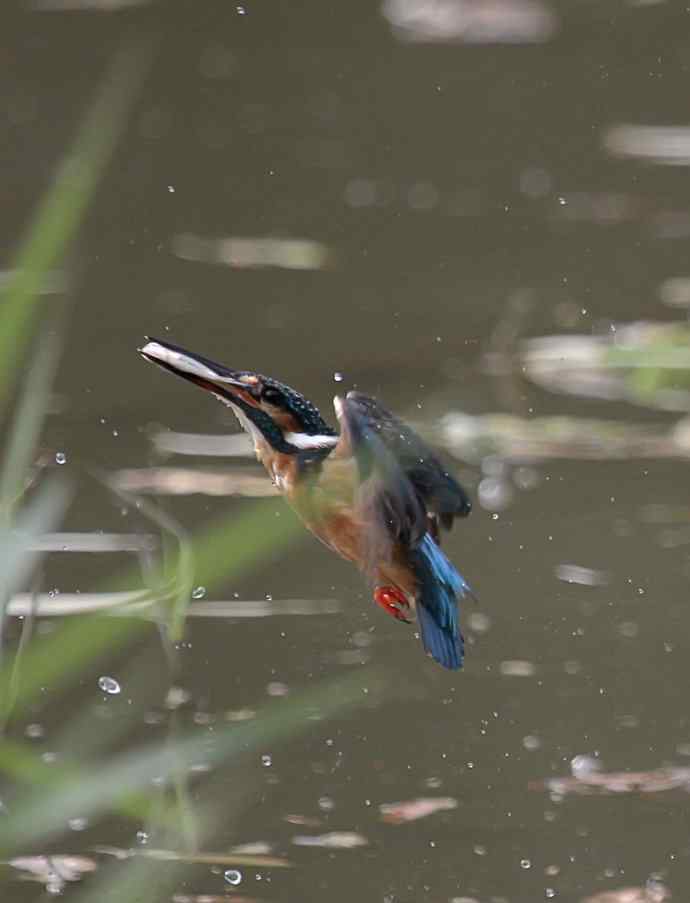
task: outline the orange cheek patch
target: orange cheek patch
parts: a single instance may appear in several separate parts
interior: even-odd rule
[[[271,406],[270,414],[274,420],[281,428],[285,432],[300,432],[300,426],[294,416],[288,412],[280,411]]]

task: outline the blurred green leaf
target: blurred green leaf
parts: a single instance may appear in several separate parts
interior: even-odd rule
[[[43,486],[31,503],[27,505],[18,517],[14,528],[0,530],[0,620],[4,615],[4,610],[8,600],[17,587],[27,580],[43,553],[35,547],[37,538],[44,532],[54,529],[61,520],[68,503],[70,491],[65,481],[56,478]],[[4,689],[0,681],[0,692]]]
[[[44,765],[40,770],[40,780],[35,779],[40,761],[28,750],[16,744],[0,742],[0,769],[15,780],[29,780],[37,785],[8,803],[8,814],[0,822],[0,849],[4,855],[61,831],[70,817],[95,817],[120,806],[149,788],[154,778],[170,779],[182,767],[187,769],[201,758],[209,767],[286,739],[310,726],[314,715],[322,719],[369,700],[371,692],[386,687],[385,671],[371,668],[335,680],[293,698],[270,704],[256,720],[215,730],[211,747],[206,732],[189,735],[172,744],[167,741],[117,755],[108,760],[89,765],[80,760],[78,749],[74,760],[75,776],[66,779],[64,767],[56,776],[52,787],[46,786]],[[63,766],[68,769],[71,764],[67,751],[63,756]]]
[[[41,202],[24,242],[18,250],[13,268],[14,275],[0,302],[2,325],[0,332],[0,404],[6,401],[20,371],[19,362],[29,339],[41,291],[48,273],[59,261],[74,236],[112,154],[119,135],[125,124],[138,87],[152,58],[152,48],[148,42],[126,46],[109,65],[95,99],[80,126],[73,146],[60,163],[51,187]]]
[[[9,436],[0,479],[0,522],[9,523],[16,504],[25,489],[27,477],[46,414],[59,353],[60,343],[54,335],[46,334],[42,338],[35,358],[29,368],[21,398]],[[43,532],[51,529],[46,525]]]
[[[16,706],[20,708],[29,704],[47,687],[53,692],[72,683],[87,665],[101,656],[106,650],[114,651],[147,629],[146,622],[133,618],[112,619],[106,616],[95,615],[67,621],[47,637],[36,637],[24,653],[21,682],[17,689]],[[203,579],[207,589],[212,588],[228,577],[238,578],[275,551],[282,549],[300,533],[297,520],[290,516],[275,517],[271,504],[258,503],[240,516],[235,514],[212,524],[190,540],[189,551],[194,560],[197,577]],[[161,573],[159,591],[151,596],[165,607],[179,589],[174,580],[163,583],[166,575]],[[6,699],[12,678],[13,662],[11,658],[0,665],[0,698]],[[134,568],[125,576],[109,581],[109,590],[140,580],[139,568]]]

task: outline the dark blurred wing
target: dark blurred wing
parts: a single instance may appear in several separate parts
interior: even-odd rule
[[[408,426],[394,416],[374,399],[356,392],[350,392],[342,402],[341,421],[360,465],[363,477],[376,468],[371,465],[378,461],[384,462],[378,468],[384,477],[384,494],[388,501],[392,500],[392,516],[399,516],[410,509],[409,494],[417,498],[417,506],[424,511],[424,526],[415,518],[413,527],[409,534],[410,545],[416,544],[428,529],[438,541],[439,526],[450,530],[455,518],[467,516],[471,510],[471,503],[464,489],[451,475],[428,445]]]
[[[358,513],[366,531],[365,549],[367,570],[373,570],[384,561],[392,561],[396,545],[415,549],[427,531],[428,525],[426,508],[396,457],[383,441],[371,419],[349,395],[341,404],[339,414],[342,429],[339,445],[353,454],[357,464],[360,480],[357,503]]]

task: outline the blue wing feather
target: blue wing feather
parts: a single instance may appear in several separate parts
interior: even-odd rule
[[[450,669],[462,668],[464,653],[464,643],[459,623],[458,601],[471,592],[469,585],[453,566],[428,532],[412,554],[412,563],[418,583],[417,614],[421,637],[424,648],[439,664]]]

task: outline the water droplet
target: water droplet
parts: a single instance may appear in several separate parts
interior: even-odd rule
[[[113,678],[109,676],[100,676],[98,682],[98,687],[104,692],[113,695],[121,693],[121,688],[118,682]]]
[[[143,845],[147,844],[149,839],[148,833],[142,830],[138,830],[136,834],[136,839],[138,844]]]
[[[333,378],[335,382],[342,382],[344,378],[343,374],[340,372],[335,371],[333,375]]]
[[[55,460],[58,465],[63,465],[67,462],[67,457],[65,453],[60,451],[55,454]]]
[[[240,884],[242,880],[242,874],[239,870],[233,869],[229,869],[224,872],[224,878],[226,882],[234,886],[236,886]]]
[[[523,869],[527,870],[531,868],[531,860],[524,858],[520,860],[520,867]]]
[[[192,594],[192,599],[198,600],[203,598],[206,594],[206,588],[203,586],[198,586],[193,589]]]
[[[265,754],[261,756],[261,762],[262,766],[266,767],[270,767],[272,764],[272,759],[271,755],[267,754]]]

